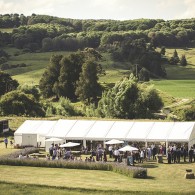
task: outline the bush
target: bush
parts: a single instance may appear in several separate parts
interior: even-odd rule
[[[3,157],[5,158],[0,158],[0,164],[3,165],[22,166],[44,167],[58,168],[75,169],[94,170],[112,171],[129,177],[136,178],[147,178],[147,170],[146,168],[136,167],[130,167],[123,164],[116,164],[97,162],[93,162],[73,161],[57,160],[59,161],[48,161],[39,159],[21,159],[7,158]]]

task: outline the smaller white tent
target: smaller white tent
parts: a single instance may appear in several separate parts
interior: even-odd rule
[[[37,136],[38,136],[36,132],[36,128],[43,122],[39,120],[26,120],[16,131],[14,134],[14,139],[15,145],[23,146],[28,145],[34,146],[37,147],[37,143],[38,139]]]
[[[36,120],[35,120],[26,120],[16,131],[14,134],[15,144],[15,145],[24,146],[33,146],[37,147],[38,146],[45,147],[45,137],[53,127],[56,123],[57,121]]]

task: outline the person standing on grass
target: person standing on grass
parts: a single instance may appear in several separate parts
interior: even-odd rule
[[[8,141],[7,137],[6,136],[4,140],[5,146],[7,149]]]
[[[193,152],[193,148],[191,147],[189,151],[189,162],[191,162],[192,164]]]

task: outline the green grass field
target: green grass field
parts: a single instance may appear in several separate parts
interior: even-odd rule
[[[164,92],[165,92],[170,95],[177,98],[195,98],[195,80],[153,80],[149,82],[152,84],[154,84],[154,88],[158,89]]]
[[[162,192],[169,193],[184,194],[182,193],[191,194],[195,193],[194,184],[194,179],[188,180],[184,178],[186,168],[191,168],[195,173],[195,164],[158,164],[155,162],[145,162],[144,164],[148,169],[148,179],[135,179],[124,176],[116,173],[105,171],[78,170],[70,169],[49,168],[31,167],[12,166],[0,165],[0,183],[3,182],[25,185],[28,189],[29,184],[32,185],[42,185],[50,187],[68,188],[71,190],[79,189],[84,192],[86,190],[99,192],[100,194],[113,193],[114,190],[116,194],[130,193],[133,192],[137,192],[157,194]],[[13,174],[18,176],[13,178]],[[108,192],[101,192],[102,190]]]

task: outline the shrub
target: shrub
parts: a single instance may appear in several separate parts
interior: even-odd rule
[[[123,164],[116,164],[97,162],[93,162],[73,161],[57,160],[59,161],[48,161],[41,159],[22,159],[3,157],[5,158],[0,158],[0,164],[3,165],[22,166],[44,167],[58,168],[75,169],[94,170],[112,171],[129,177],[136,178],[147,178],[147,169],[139,167],[129,167]]]

